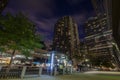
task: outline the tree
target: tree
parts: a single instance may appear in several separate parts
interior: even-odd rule
[[[8,3],[9,0],[0,0],[0,13],[1,13]]]
[[[0,48],[3,48],[1,49],[5,48],[5,50],[12,50],[11,56],[12,54],[10,64],[7,66],[9,67],[7,71],[8,72],[11,66],[12,60],[13,62],[13,57],[16,51],[23,53],[25,55],[29,56],[29,53],[36,48],[40,48],[43,46],[40,43],[40,37],[37,35],[35,35],[35,27],[33,23],[26,17],[22,14],[20,13],[17,15],[13,16],[9,13],[4,16],[1,15],[0,18],[0,27],[1,25],[0,34]]]

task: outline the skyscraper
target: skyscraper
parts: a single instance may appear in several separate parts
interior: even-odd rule
[[[63,17],[57,21],[56,25],[55,23],[54,31],[53,46],[53,50],[61,52],[66,54],[70,57],[68,58],[73,58],[74,55],[79,55],[80,54],[79,51],[79,37],[77,24],[75,22],[72,18],[73,17],[67,16],[65,16]]]
[[[95,16],[97,17],[92,17],[88,19],[88,20],[85,24],[85,31],[86,35],[85,39],[85,43],[87,47],[88,55],[90,56],[88,56],[91,60],[93,66],[97,66],[95,65],[100,66],[100,65],[103,66],[107,66],[109,64],[110,66],[113,62],[113,48],[112,43],[113,41],[112,32],[111,28],[108,28],[107,25],[107,18],[105,13],[103,17],[100,17],[102,18]]]
[[[112,54],[114,58],[116,63],[117,63],[117,64],[120,69],[120,53],[119,46],[120,48],[119,42],[120,44],[119,37],[120,39],[119,34],[119,18],[120,20],[119,16],[120,18],[119,14],[120,12],[119,7],[119,3],[120,1],[118,0],[119,1],[113,0],[92,0],[93,6],[96,12],[98,18],[100,18],[106,14],[106,21],[107,25],[106,26],[107,30],[111,30],[111,32],[112,36],[113,34],[111,43],[113,48],[113,53]],[[100,24],[102,24],[102,20],[99,20]]]

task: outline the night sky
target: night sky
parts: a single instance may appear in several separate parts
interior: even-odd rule
[[[90,0],[10,0],[6,8],[4,9],[3,14],[6,14],[7,12],[11,12],[13,15],[17,13],[21,12],[25,15],[37,25],[38,29],[37,29],[40,34],[42,35],[43,39],[46,43],[47,45],[51,44],[53,36],[54,25],[59,18],[63,16],[68,15],[72,16],[78,25],[80,39],[83,39],[85,35],[84,32],[84,26],[85,20],[86,22],[88,18],[93,16],[95,15],[94,12],[92,5]]]

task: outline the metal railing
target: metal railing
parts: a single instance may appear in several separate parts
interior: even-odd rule
[[[64,74],[62,75],[67,74],[72,74],[73,68],[74,67],[66,67],[64,68],[60,71],[59,70],[57,67],[53,67],[55,68],[51,71],[49,68],[48,70],[41,67],[37,67],[27,66],[15,66],[11,67],[11,68],[7,74],[6,71],[8,68],[9,67],[1,67],[0,70],[0,80],[3,79],[10,79],[19,78],[23,79],[25,77],[30,76],[31,77],[35,75],[39,77],[44,74],[45,75],[49,75],[53,76],[60,75],[60,73],[61,71],[61,74]]]
[[[8,79],[19,78],[23,78],[27,75],[36,75],[40,76],[42,73],[42,68],[41,67],[37,67],[23,66],[13,66],[13,68],[12,66],[10,70],[7,74],[6,71],[8,67],[1,67],[0,72],[0,79],[7,79],[10,78]]]
[[[0,71],[0,79],[9,78],[20,78],[21,73],[22,69],[22,67],[12,67],[8,73],[6,73],[6,71],[8,67],[2,67]]]

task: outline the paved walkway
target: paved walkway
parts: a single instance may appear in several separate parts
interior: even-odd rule
[[[84,72],[84,74],[109,74],[120,75],[120,72],[117,72],[113,71],[115,72],[111,71],[87,71],[89,72]]]
[[[44,75],[39,76],[41,77],[35,76],[28,76],[22,79],[8,79],[11,80],[62,80],[54,76]]]
[[[120,75],[120,72],[112,72],[108,71],[110,72],[106,71],[108,72],[104,71],[88,71],[90,72],[76,73],[72,75],[62,75],[56,76],[42,75],[39,77],[34,75],[30,76],[26,76],[25,78],[21,79],[8,79],[11,80],[97,80],[95,79],[100,80],[119,80],[120,78],[120,76],[116,77],[116,75]],[[108,76],[95,75],[93,74],[111,74],[112,75],[111,78],[109,77],[111,76],[106,77]],[[113,76],[113,79],[111,79],[112,78]],[[93,75],[91,75],[92,73]]]

